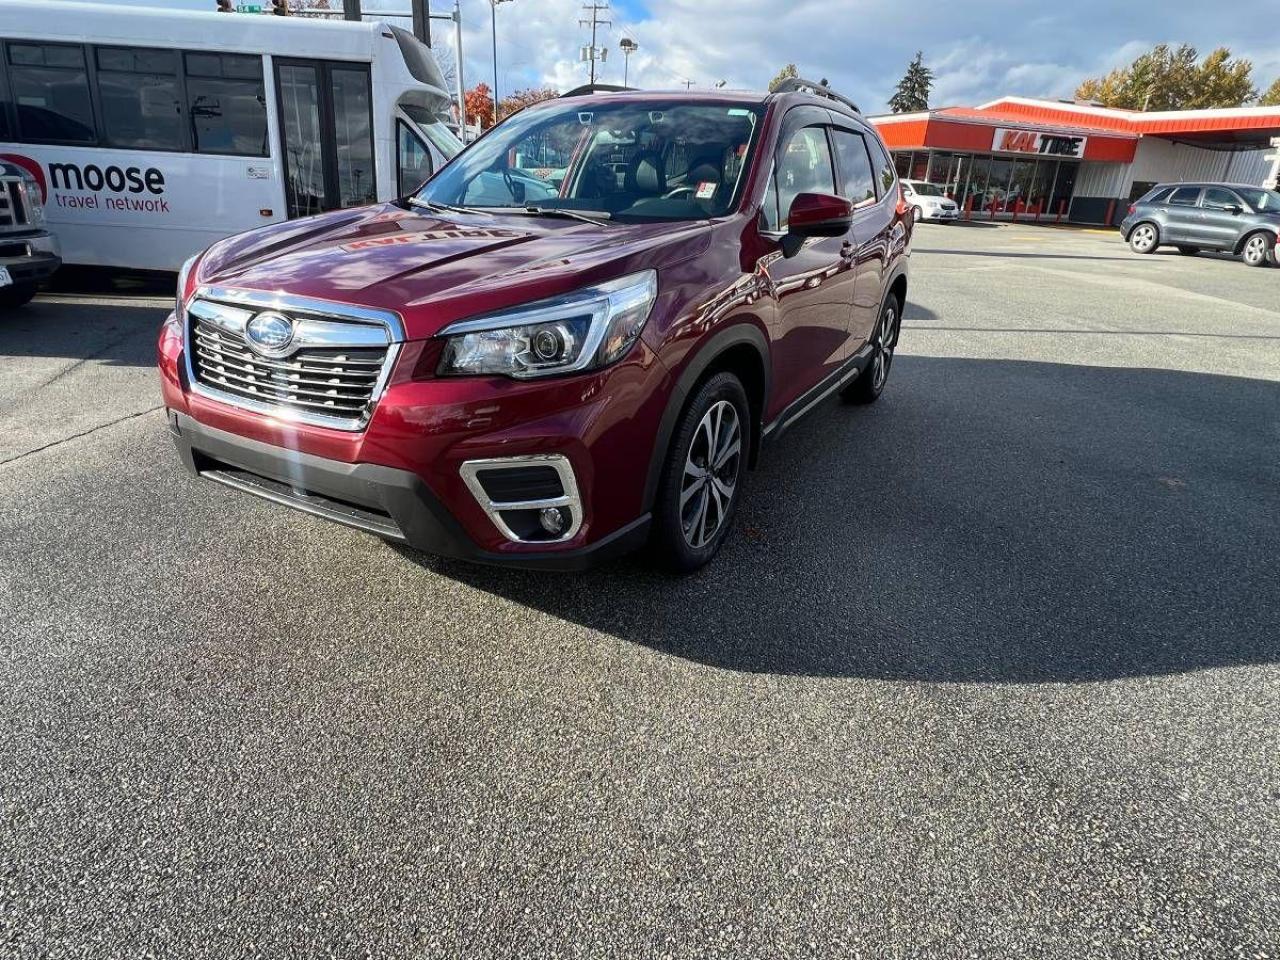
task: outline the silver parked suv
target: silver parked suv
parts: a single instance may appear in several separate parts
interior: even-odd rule
[[[1163,245],[1174,245],[1182,254],[1193,255],[1204,249],[1227,251],[1240,256],[1250,266],[1262,267],[1276,264],[1280,234],[1280,193],[1255,186],[1217,183],[1159,184],[1130,207],[1120,229],[1133,251],[1148,255]]]

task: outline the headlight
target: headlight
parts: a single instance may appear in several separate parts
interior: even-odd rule
[[[657,295],[657,274],[651,269],[561,297],[486,317],[452,324],[440,334],[447,339],[437,373],[442,376],[491,374],[523,379],[576,372],[602,367],[617,361],[629,350],[643,329]]]
[[[181,317],[185,308],[186,290],[191,271],[199,258],[200,254],[196,254],[187,259],[180,268],[177,282],[175,304],[175,312]]]
[[[21,185],[26,198],[26,208],[30,213],[33,224],[42,224],[46,219],[40,187],[35,178],[27,171],[23,169]]]

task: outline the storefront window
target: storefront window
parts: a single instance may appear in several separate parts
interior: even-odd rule
[[[894,160],[895,168],[899,178],[907,178],[909,174],[911,163],[911,153],[894,153]]]
[[[1031,186],[1028,198],[1028,213],[1033,216],[1040,216],[1050,213],[1049,202],[1057,166],[1057,161],[1051,160],[1040,160],[1037,165],[1035,176]]]
[[[912,160],[909,179],[922,181],[927,179],[929,156],[930,155],[926,152],[912,154]]]
[[[1069,208],[1079,163],[1065,161],[1058,164],[1058,171],[1050,202],[1050,212],[1056,216],[1061,212],[1065,216],[1070,212]]]
[[[988,181],[988,175],[990,164],[990,156],[973,156],[966,176],[963,172],[955,199],[963,210],[969,204],[975,212],[983,209],[983,203]]]
[[[1013,167],[1013,161],[1008,159],[993,157],[990,170],[986,193],[982,205],[982,210],[991,213],[997,213],[1004,212],[1006,200],[1009,193],[1009,185]]]
[[[1023,216],[1031,212],[1033,186],[1035,181],[1037,160],[1016,160],[1014,164],[1009,190],[1005,204],[1005,211]]]

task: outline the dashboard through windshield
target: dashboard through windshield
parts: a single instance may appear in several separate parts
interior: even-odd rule
[[[741,191],[759,129],[763,106],[726,103],[627,99],[606,103],[565,103],[530,109],[510,118],[457,157],[420,190],[416,199],[446,207],[514,209],[531,212],[576,211],[609,220],[697,220],[721,216],[731,211]]]

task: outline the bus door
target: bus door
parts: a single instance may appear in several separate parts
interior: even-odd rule
[[[274,59],[284,167],[287,214],[290,219],[336,209],[374,203],[377,196],[370,69],[368,64],[283,58]]]

